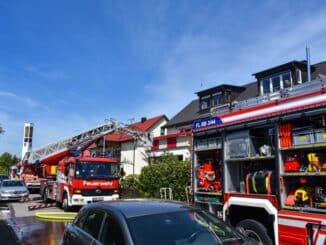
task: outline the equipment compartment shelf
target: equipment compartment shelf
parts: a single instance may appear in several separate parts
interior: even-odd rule
[[[283,176],[326,176],[326,171],[321,171],[323,172],[292,172],[284,173]]]
[[[285,151],[292,150],[305,149],[309,150],[313,149],[326,147],[326,143],[316,143],[314,144],[310,144],[302,145],[287,147],[281,147],[280,150]]]
[[[212,196],[222,196],[222,192],[204,192],[196,191],[195,194],[203,195]]]
[[[326,213],[326,210],[320,208],[326,208],[326,203],[317,203],[316,205],[322,204],[320,205],[323,205],[318,207],[318,208],[305,207],[293,206],[289,206],[285,205],[284,208],[284,209],[291,210],[306,212],[311,212]]]
[[[209,148],[205,148],[199,149],[195,149],[196,152],[210,151],[215,150],[219,150],[223,148],[221,147],[213,147]]]
[[[225,160],[228,162],[246,161],[252,161],[267,160],[273,159],[276,157],[273,155],[269,156],[257,156],[251,157],[241,158],[237,158]]]

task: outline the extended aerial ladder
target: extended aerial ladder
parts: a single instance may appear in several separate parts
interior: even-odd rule
[[[68,138],[42,147],[35,150],[28,150],[24,155],[20,169],[20,178],[24,180],[29,190],[39,190],[41,180],[49,175],[44,172],[46,167],[51,170],[51,165],[57,165],[58,162],[68,156],[72,156],[77,151],[81,153],[85,149],[98,139],[114,132],[122,132],[131,135],[136,142],[143,145],[150,144],[151,139],[147,134],[134,129],[130,126],[116,121],[112,119],[107,119],[104,124],[94,128],[92,128],[83,132]],[[55,177],[54,172],[51,178]]]
[[[116,159],[94,156],[87,153],[87,148],[97,140],[109,134],[116,132],[120,132],[130,135],[139,144],[145,145],[150,143],[150,137],[145,133],[132,128],[132,126],[117,122],[116,120],[110,119],[104,124],[88,130],[69,138],[45,146],[33,151],[29,151],[24,155],[21,174],[21,178],[25,180],[26,185],[39,190],[42,198],[45,202],[54,201],[62,206],[64,210],[68,210],[74,206],[81,206],[91,202],[114,200],[120,197],[120,188],[119,183],[120,173],[119,169],[120,165]],[[29,171],[29,176],[27,177]]]
[[[130,135],[137,141],[143,144],[147,144],[151,140],[149,136],[143,133],[132,128],[125,124],[117,122],[117,121],[112,119],[108,119],[105,124],[99,126],[88,130],[71,137],[45,146],[40,148],[26,153],[23,159],[22,163],[32,164],[40,162],[46,163],[58,160],[58,158],[62,158],[69,154],[77,150],[83,150],[88,147],[91,143],[100,138],[108,134],[112,133],[116,131],[120,131],[126,133]]]

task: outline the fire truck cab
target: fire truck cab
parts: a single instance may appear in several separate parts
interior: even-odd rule
[[[92,157],[88,156],[82,157],[68,157],[62,160],[56,165],[51,165],[46,179],[41,181],[41,192],[44,202],[51,200],[55,201],[62,206],[64,210],[68,210],[74,206],[81,206],[90,203],[100,201],[114,200],[120,198],[119,178],[120,180],[120,165],[116,160],[108,158]],[[51,172],[53,177],[51,181]]]

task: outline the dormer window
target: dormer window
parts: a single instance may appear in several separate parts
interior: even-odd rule
[[[264,95],[271,93],[280,91],[280,90],[285,88],[292,87],[293,85],[292,76],[290,71],[287,71],[285,72],[273,75],[269,77],[267,77],[260,79],[260,92],[263,96]]]
[[[201,110],[204,110],[209,108],[210,106],[210,96],[208,95],[201,98]]]
[[[212,106],[217,106],[221,104],[222,104],[223,100],[222,92],[217,92],[219,93],[214,93],[212,96]]]

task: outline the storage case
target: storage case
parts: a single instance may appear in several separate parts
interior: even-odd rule
[[[227,160],[229,159],[246,158],[258,156],[260,155],[259,151],[259,147],[264,146],[262,145],[266,144],[266,139],[259,137],[250,136],[248,129],[243,131],[235,132],[236,133],[228,134],[226,137],[226,147],[225,151],[226,153],[225,157]]]
[[[315,129],[314,131],[316,143],[326,143],[326,130],[325,128],[321,128],[319,129]]]
[[[293,140],[293,144],[296,145],[300,145],[311,144],[315,143],[313,129],[310,127],[303,127],[301,128],[295,128],[292,130]]]

